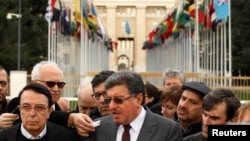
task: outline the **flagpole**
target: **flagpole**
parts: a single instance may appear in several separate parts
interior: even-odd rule
[[[196,29],[196,38],[197,36],[196,41],[196,56],[197,54],[196,59],[197,59],[196,62],[196,72],[200,72],[200,59],[199,44],[199,39],[200,41],[199,36],[199,26],[198,17],[199,17],[198,13],[199,7],[198,2],[199,1],[195,0],[195,2],[196,14],[195,12],[196,16],[195,20],[196,22],[196,27],[195,25]]]
[[[229,22],[228,20],[229,27],[228,25],[229,31],[229,71],[231,77],[232,75],[232,59],[231,54],[232,56],[231,43],[231,2],[232,1],[228,0],[229,12]]]
[[[18,47],[17,62],[18,62],[17,65],[17,69],[20,70],[21,58],[21,17],[19,17],[18,20]],[[19,15],[21,15],[21,0],[19,0]]]
[[[48,27],[48,60],[52,59],[50,57],[50,30],[51,22],[49,20]]]

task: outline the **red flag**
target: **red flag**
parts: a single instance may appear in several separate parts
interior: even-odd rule
[[[214,4],[209,4],[207,8],[207,11],[204,17],[204,27],[207,28],[212,28],[212,15],[214,19],[215,14],[215,11],[213,5]]]

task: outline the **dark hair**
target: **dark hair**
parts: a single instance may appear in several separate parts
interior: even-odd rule
[[[234,118],[236,115],[238,109],[241,105],[240,101],[231,90],[224,88],[218,88],[216,89],[211,91],[206,95],[204,96],[203,101],[203,109],[207,111],[211,110],[213,108],[219,104],[223,102],[225,102],[226,106],[226,110],[227,120],[228,121]]]
[[[167,101],[169,101],[169,100],[175,104],[178,105],[180,99],[182,95],[183,90],[181,86],[179,85],[172,85],[168,88],[164,88],[161,94],[160,99],[160,103]]]
[[[145,88],[146,92],[145,90],[146,96],[147,94],[149,98],[154,97],[154,99],[158,99],[158,95],[159,91],[157,87],[154,85],[148,82],[145,84]]]
[[[5,69],[1,64],[0,66],[0,70],[5,70]]]
[[[38,93],[39,94],[45,95],[48,99],[48,106],[51,107],[52,105],[52,97],[50,91],[44,86],[40,84],[36,83],[30,83],[26,85],[20,92],[18,97],[19,105],[20,103],[20,99],[24,91],[29,90],[31,90]]]
[[[8,77],[8,72],[7,71],[4,67],[0,65],[0,70],[6,71],[5,72]]]
[[[124,71],[117,72],[111,75],[105,82],[105,89],[107,90],[115,86],[120,85],[125,85],[129,91],[130,95],[135,96],[141,93],[143,94],[143,99],[141,104],[142,106],[145,102],[145,90],[144,83],[140,75],[134,72],[127,70],[122,70]]]
[[[109,70],[104,70],[100,72],[96,75],[94,77],[91,82],[93,90],[94,88],[95,87],[104,82],[105,82],[108,77],[114,73],[116,72]]]
[[[4,67],[0,65],[0,71],[4,71],[6,73],[7,79],[7,83],[9,80],[8,73]]]
[[[146,94],[148,98],[153,98],[153,100],[151,102],[147,103],[145,103],[149,108],[158,103],[159,103],[159,92],[158,88],[154,85],[148,82],[145,84],[145,96]]]

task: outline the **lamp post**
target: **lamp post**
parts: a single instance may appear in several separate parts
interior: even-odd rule
[[[14,13],[8,13],[7,15],[7,19],[10,19],[8,20],[12,19],[12,16],[16,16],[14,17],[18,18],[18,39],[17,54],[17,70],[20,70],[21,58],[21,19],[22,15],[21,12],[21,0],[19,0],[19,10],[18,14]]]

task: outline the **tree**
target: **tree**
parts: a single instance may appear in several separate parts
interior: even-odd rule
[[[47,1],[45,0],[33,1],[35,0],[21,0],[22,4],[21,13],[22,13],[21,24],[21,69],[26,70],[30,72],[34,64],[44,59],[47,55],[47,39],[48,41],[47,33],[48,25],[44,17],[45,12],[47,5]],[[1,58],[0,60],[0,64],[5,67],[8,71],[17,69],[17,60],[18,28],[18,19],[14,18],[8,21],[6,18],[7,13],[18,13],[18,8],[19,6],[17,0],[9,0],[7,1],[0,1],[0,30],[1,28],[0,37],[0,43],[1,41],[0,48],[0,54]]]
[[[241,75],[245,75],[249,76],[250,74],[249,63],[250,65],[250,57],[249,59],[250,53],[250,29],[249,31],[250,25],[250,21],[249,17],[250,13],[250,1],[246,0],[240,0],[234,1],[236,0],[231,0],[231,5],[232,13],[231,11],[232,17],[231,15],[232,27],[232,62],[233,66],[234,74],[238,75],[238,73],[241,73]]]
[[[21,48],[21,68],[30,72],[34,64],[42,60],[46,60],[47,52],[48,35],[47,31],[48,29],[48,25],[44,17],[48,1],[46,0],[22,0],[22,25],[21,29],[22,33]],[[240,70],[242,75],[250,75],[250,71],[249,67],[250,61],[249,57],[250,55],[250,19],[248,18],[250,14],[250,0],[231,0],[232,41],[232,65],[234,72],[232,73],[237,75]],[[17,0],[0,0],[0,41],[0,64],[5,67],[8,71],[12,70],[16,70],[17,66],[17,37],[18,21],[17,19],[7,20],[6,17],[7,13],[11,12],[14,13],[18,13],[18,4]]]

